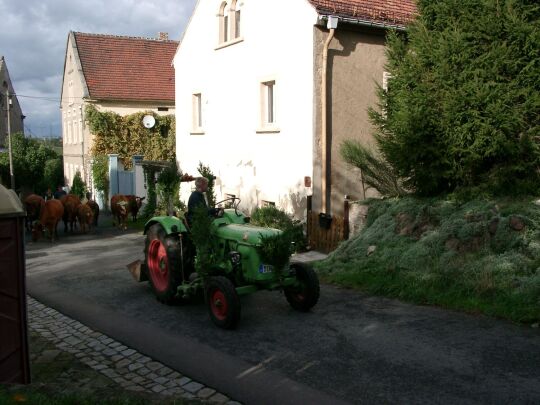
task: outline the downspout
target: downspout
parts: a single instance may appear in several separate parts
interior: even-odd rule
[[[322,183],[321,187],[322,199],[322,208],[327,215],[330,211],[330,201],[327,197],[328,183],[330,182],[328,170],[328,161],[327,163],[329,148],[328,149],[327,117],[328,105],[327,98],[328,64],[328,55],[330,43],[334,37],[337,26],[339,21],[338,17],[333,16],[329,16],[327,26],[329,30],[329,34],[326,40],[323,48],[322,71],[321,96],[321,135],[322,167]]]

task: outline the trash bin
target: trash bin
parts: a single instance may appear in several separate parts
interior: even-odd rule
[[[24,221],[26,214],[22,204],[14,192],[0,185],[0,383],[26,384],[30,383],[30,377],[27,330],[25,267],[24,236]]]

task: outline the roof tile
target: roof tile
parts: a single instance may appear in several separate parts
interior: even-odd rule
[[[90,97],[101,100],[108,99],[134,101],[174,101],[175,92],[174,81],[174,70],[172,66],[172,61],[178,45],[177,41],[107,35],[80,33],[75,31],[75,39],[86,82],[90,93]]]
[[[400,25],[405,25],[413,20],[418,11],[414,0],[309,0],[319,13],[332,14],[340,16],[363,19],[376,23],[386,23]]]

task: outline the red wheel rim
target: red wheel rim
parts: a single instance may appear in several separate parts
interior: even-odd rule
[[[148,266],[150,275],[155,288],[161,292],[167,289],[169,282],[169,267],[167,255],[165,247],[160,240],[154,239],[150,244],[148,252]]]
[[[305,300],[306,299],[305,295],[301,292],[299,292],[295,294],[294,297],[297,302],[301,302]]]
[[[216,289],[211,292],[210,297],[210,301],[211,309],[213,314],[217,319],[221,321],[225,320],[227,316],[228,306],[227,300],[224,293],[217,289]]]

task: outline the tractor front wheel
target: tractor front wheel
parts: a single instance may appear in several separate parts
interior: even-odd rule
[[[182,281],[181,269],[182,263],[182,240],[174,236],[167,236],[165,231],[160,224],[154,224],[148,229],[146,238],[145,251],[146,266],[149,280],[155,295],[159,301],[168,304],[172,304],[176,296],[178,287]]]
[[[219,327],[226,329],[234,329],[240,320],[241,310],[240,301],[233,284],[229,279],[221,276],[209,277],[206,290],[206,294],[209,312],[211,320]]]
[[[298,263],[295,263],[290,266],[295,272],[299,286],[295,287],[288,287],[284,290],[287,300],[293,309],[300,311],[306,312],[316,305],[318,301],[320,293],[320,289],[318,277],[312,268],[306,265]]]

